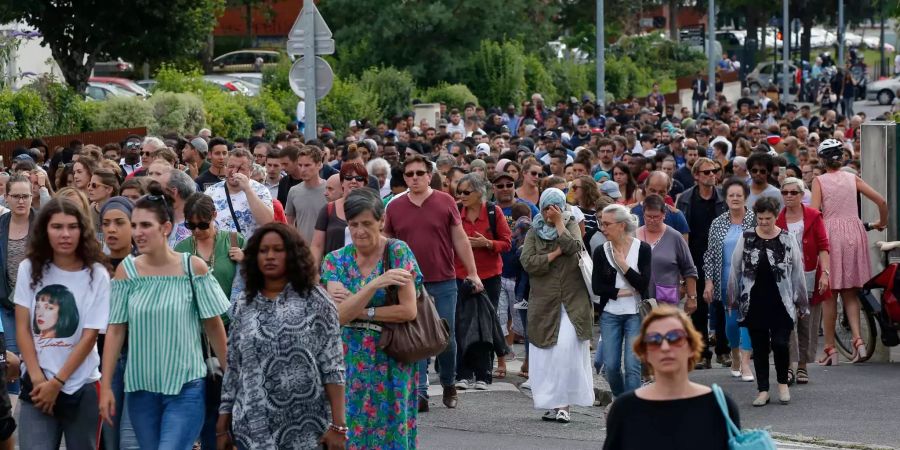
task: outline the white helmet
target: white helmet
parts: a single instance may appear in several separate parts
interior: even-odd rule
[[[817,150],[817,153],[821,159],[832,161],[840,160],[843,156],[844,145],[838,140],[831,138],[829,138],[820,143]]]

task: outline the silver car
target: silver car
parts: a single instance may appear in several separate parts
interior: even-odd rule
[[[876,101],[881,105],[888,105],[892,103],[898,90],[900,90],[900,75],[890,78],[873,82],[869,82],[866,88],[866,100]]]
[[[774,64],[771,62],[763,62],[757,65],[752,72],[747,75],[746,81],[747,85],[753,93],[763,90],[767,91],[772,89],[780,91],[781,86],[782,68],[782,64],[780,61]],[[795,78],[797,67],[792,64],[788,64],[788,70],[790,78],[790,88],[793,92],[796,87]]]

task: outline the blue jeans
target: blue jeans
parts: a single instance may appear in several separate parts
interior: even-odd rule
[[[17,345],[16,332],[15,311],[0,307],[0,322],[2,322],[7,350],[17,355],[21,355]],[[9,395],[18,395],[21,389],[20,382],[21,381],[17,380],[16,381],[7,383],[7,390]]]
[[[137,439],[142,449],[191,450],[200,433],[205,418],[205,380],[201,378],[183,384],[180,394],[168,395],[146,391],[126,392],[126,402]]]
[[[640,387],[641,381],[641,363],[631,348],[631,344],[639,335],[641,322],[639,314],[616,315],[611,313],[603,312],[600,318],[600,331],[603,338],[602,344],[603,360],[606,376],[613,395],[617,397]],[[622,368],[623,350],[625,364],[623,380]]]
[[[733,349],[738,347],[742,350],[751,351],[752,349],[749,332],[747,328],[738,326],[738,311],[734,310],[728,311],[726,308],[725,317],[726,321],[725,328],[725,333],[729,343],[729,346]]]
[[[434,299],[437,311],[440,317],[447,321],[450,331],[450,335],[447,349],[436,358],[440,381],[442,386],[452,386],[455,381],[457,345],[455,335],[455,318],[457,298],[457,287],[456,280],[449,280],[440,282],[425,283],[426,290]],[[427,398],[427,393],[429,382],[427,369],[430,360],[426,359],[419,362],[417,394],[421,397]]]
[[[139,450],[140,448],[133,429],[127,407],[125,404],[124,377],[127,361],[127,353],[122,353],[117,364],[116,371],[112,380],[111,387],[114,394],[116,404],[117,414],[113,419],[115,425],[111,426],[104,421],[102,425],[102,439],[104,450]]]

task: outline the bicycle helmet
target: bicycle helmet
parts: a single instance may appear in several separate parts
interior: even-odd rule
[[[817,152],[820,158],[826,161],[839,161],[843,156],[843,144],[839,141],[835,139],[829,138],[820,143]]]

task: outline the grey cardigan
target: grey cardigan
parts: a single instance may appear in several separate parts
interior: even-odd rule
[[[11,211],[0,216],[0,270],[0,299],[0,304],[8,302],[12,303],[11,297],[13,293],[11,291],[10,280],[8,279],[6,267],[7,262],[8,250],[9,232],[12,213]],[[32,208],[29,213],[29,224],[28,235],[30,236],[33,224],[37,211]]]

